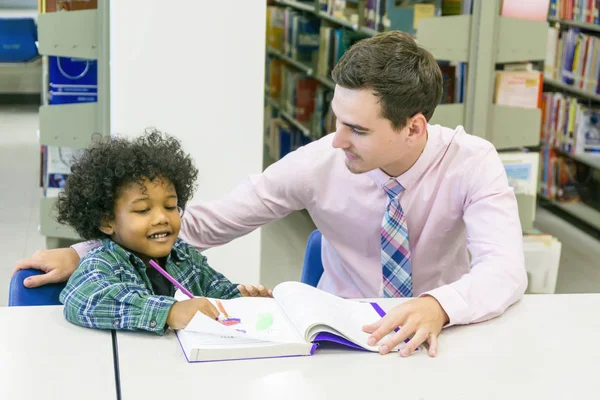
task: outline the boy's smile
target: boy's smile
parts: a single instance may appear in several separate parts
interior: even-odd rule
[[[115,204],[114,221],[108,221],[100,228],[103,232],[109,235],[112,239],[123,247],[134,253],[146,263],[152,258],[160,258],[168,256],[178,236],[181,224],[177,201],[177,196],[173,185],[166,178],[157,178],[152,181],[145,178],[141,181],[124,186],[119,192],[119,196]]]

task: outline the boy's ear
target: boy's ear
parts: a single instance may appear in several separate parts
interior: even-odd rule
[[[99,230],[109,236],[112,236],[114,233],[114,225],[113,221],[102,220],[100,227],[99,225]]]

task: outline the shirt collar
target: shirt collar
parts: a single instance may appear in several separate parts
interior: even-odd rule
[[[139,262],[143,263],[140,258],[133,253],[125,249],[117,243],[110,239],[107,238],[102,240],[103,246],[109,250],[118,254],[125,259],[133,263],[137,263]],[[177,238],[169,254],[169,258],[178,261],[184,261],[188,257],[181,247],[182,247],[183,241],[179,238]]]
[[[417,160],[406,172],[395,178],[398,182],[406,191],[410,191],[428,169],[436,154],[436,150],[440,143],[440,136],[436,127],[428,124],[427,129],[427,141],[424,150]],[[377,168],[377,169],[367,172],[367,174],[381,189],[386,184],[391,177],[381,169]]]

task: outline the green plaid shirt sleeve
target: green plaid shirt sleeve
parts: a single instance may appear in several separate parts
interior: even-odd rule
[[[237,284],[234,284],[223,275],[210,267],[205,256],[204,256],[197,250],[189,245],[185,244],[185,251],[189,257],[196,272],[196,281],[192,286],[191,292],[196,296],[200,296],[221,299],[229,299],[242,296],[237,288]]]
[[[64,305],[64,312],[66,319],[75,324],[91,328],[106,329],[139,330],[151,331],[162,335],[166,330],[166,320],[171,306],[175,303],[175,299],[171,297],[154,295],[146,288],[144,284],[133,279],[123,282],[115,272],[119,271],[126,276],[133,272],[122,268],[117,260],[108,253],[94,252],[84,259],[71,277],[60,296],[60,300]]]

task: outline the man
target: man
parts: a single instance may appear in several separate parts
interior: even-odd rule
[[[473,323],[496,317],[522,296],[527,284],[516,200],[496,151],[488,141],[466,134],[461,126],[455,130],[427,124],[441,98],[442,80],[440,69],[432,55],[418,46],[409,35],[396,31],[378,35],[359,42],[346,52],[332,73],[336,86],[332,107],[337,119],[335,132],[290,154],[260,174],[250,178],[222,199],[188,208],[183,220],[182,237],[193,246],[203,249],[224,244],[294,211],[306,208],[323,235],[322,255],[324,271],[318,288],[343,297],[414,297],[395,308],[375,324],[364,327],[374,345],[400,325],[400,330],[380,345],[380,353],[384,354],[407,338],[412,338],[400,353],[406,357],[427,340],[431,357],[437,354],[437,338],[444,326]],[[17,268],[37,268],[48,272],[27,286],[68,279],[80,257],[72,248],[41,251],[31,259],[19,262]],[[90,247],[80,243],[75,247],[81,255]]]

